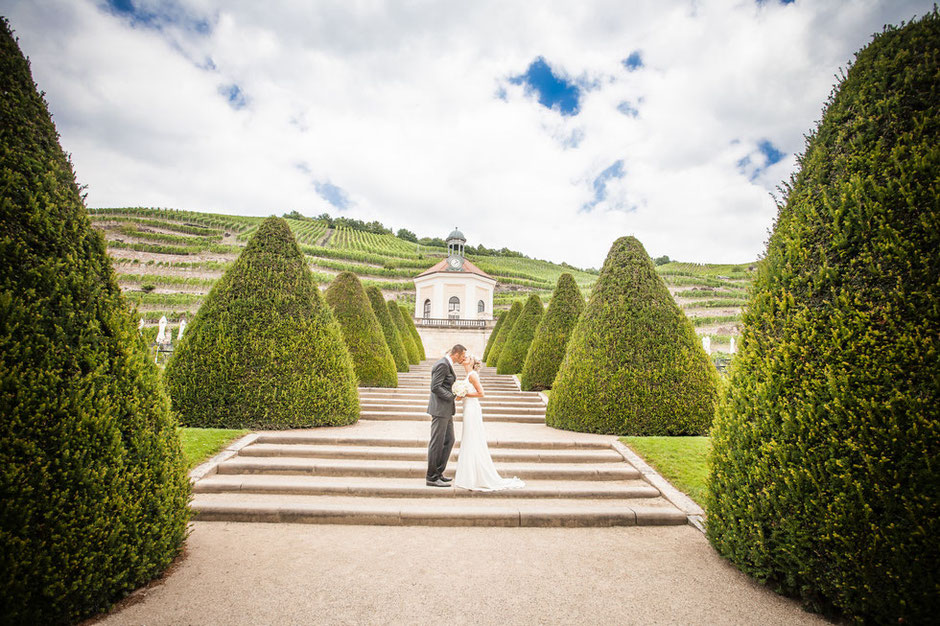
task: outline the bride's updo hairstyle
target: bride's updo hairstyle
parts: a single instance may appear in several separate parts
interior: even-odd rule
[[[481,360],[475,356],[471,355],[472,365],[472,370],[479,372],[482,368],[483,364]]]

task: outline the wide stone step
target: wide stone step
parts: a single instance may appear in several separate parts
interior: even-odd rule
[[[425,447],[429,441],[425,438],[376,437],[350,436],[317,432],[278,431],[259,434],[255,444],[268,443],[322,445],[340,445],[390,447]],[[611,444],[601,441],[575,440],[528,440],[518,439],[496,440],[490,439],[487,445],[492,452],[498,449],[545,449],[610,450]],[[455,443],[455,448],[459,450],[460,440]]]
[[[500,498],[438,499],[417,498],[385,499],[329,496],[306,496],[255,494],[222,494],[198,494],[190,504],[198,521],[227,521],[293,523],[456,526],[562,526],[571,527],[657,525],[679,525],[687,523],[685,515],[674,507],[657,499],[587,500]]]
[[[405,389],[409,391],[418,391],[431,392],[431,381],[423,381],[414,382],[407,380],[400,380],[397,387],[386,387],[386,389]],[[519,387],[509,383],[494,383],[488,385],[484,383],[483,388],[484,393],[491,391],[508,392],[510,393],[520,391]]]
[[[407,413],[426,412],[428,402],[401,402],[397,403],[387,402],[367,402],[360,400],[360,412],[403,412]],[[515,406],[499,403],[481,404],[484,414],[484,419],[488,418],[490,414],[496,413],[506,415],[545,415],[545,406]],[[457,403],[455,408],[459,414],[463,411],[462,403]]]
[[[389,389],[384,391],[372,390],[364,391],[360,390],[359,396],[361,400],[372,399],[379,401],[386,401],[404,400],[427,401],[430,395],[430,390],[425,388],[412,390]],[[482,402],[495,401],[507,401],[521,404],[544,405],[542,399],[535,393],[513,391],[509,392],[495,392],[487,388]]]
[[[370,396],[359,396],[360,404],[371,404],[392,407],[410,406],[426,408],[429,401],[428,393],[418,397],[405,397],[377,398]],[[488,396],[480,401],[482,407],[491,409],[500,407],[527,409],[545,409],[545,404],[537,400],[533,402],[525,400],[519,401],[508,399],[495,399]],[[463,401],[457,400],[454,405],[458,409],[463,406]]]
[[[398,412],[386,410],[379,411],[371,410],[361,410],[359,420],[394,421],[430,421],[431,417],[427,413],[422,411]],[[483,422],[545,423],[544,414],[534,415],[518,415],[499,413],[485,413]],[[462,421],[460,414],[455,416],[455,421]]]
[[[388,446],[325,445],[266,443],[254,443],[240,450],[239,456],[266,457],[293,457],[330,458],[373,460],[427,460],[427,446],[392,447]],[[494,461],[516,462],[577,463],[621,463],[625,460],[615,449],[599,450],[547,450],[501,449],[497,448],[490,451]],[[459,456],[459,447],[451,453],[451,459],[456,460]]]
[[[367,460],[349,459],[329,459],[294,457],[255,457],[239,455],[217,465],[218,474],[258,474],[391,477],[420,479],[426,475],[427,465],[424,461]],[[630,480],[640,478],[640,473],[628,464],[597,463],[592,464],[533,463],[496,462],[496,467],[500,475],[507,477],[516,476],[524,480]]]
[[[440,488],[426,486],[423,479],[359,477],[257,475],[239,474],[235,475],[214,474],[196,483],[193,488],[195,493],[253,493],[311,495],[348,495],[361,497],[408,498],[527,498],[600,499],[655,498],[660,496],[659,491],[642,480],[608,481],[549,481],[529,480],[524,488],[493,492],[473,491],[454,487]]]

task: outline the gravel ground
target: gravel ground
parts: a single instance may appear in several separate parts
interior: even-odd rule
[[[475,624],[820,624],[826,621],[801,609],[798,603],[762,587],[718,557],[700,532],[689,526],[671,527],[559,529],[392,527],[224,523],[194,522],[186,553],[165,578],[128,599],[95,624],[421,624],[434,623]]]

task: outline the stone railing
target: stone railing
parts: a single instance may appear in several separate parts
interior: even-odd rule
[[[440,318],[439,318],[416,318],[416,326],[447,328],[486,328],[487,323],[491,320],[481,319]]]

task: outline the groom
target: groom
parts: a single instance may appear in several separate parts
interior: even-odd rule
[[[453,366],[464,362],[466,350],[464,346],[457,344],[451,348],[448,354],[433,365],[431,373],[430,397],[427,410],[432,419],[430,439],[428,449],[428,468],[426,478],[426,486],[448,487],[451,479],[442,476],[455,442],[453,419],[456,410],[455,395],[451,389],[457,378]]]

